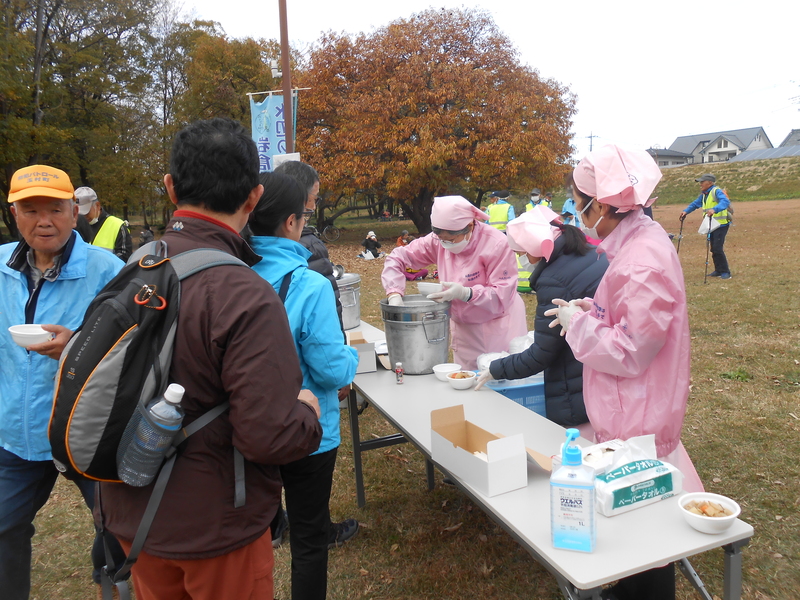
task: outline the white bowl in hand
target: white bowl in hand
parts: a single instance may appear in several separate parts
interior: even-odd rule
[[[474,385],[476,378],[476,373],[469,371],[455,371],[447,375],[447,379],[453,388],[457,390],[465,390],[469,389]]]
[[[32,345],[43,343],[52,340],[55,336],[55,334],[44,330],[39,324],[24,324],[9,327],[8,329],[14,342],[23,348],[27,348]]]
[[[695,492],[682,495],[678,500],[681,512],[688,523],[697,530],[708,534],[717,534],[726,531],[734,522],[741,512],[740,506],[733,500],[724,496],[707,492]],[[730,513],[723,516],[706,516],[706,514],[697,514],[688,510],[686,505],[699,505],[697,509],[702,513],[705,509],[708,513],[714,514],[714,508],[704,508],[707,502],[714,503],[710,506],[718,505]]]
[[[461,365],[456,363],[443,363],[432,366],[432,369],[435,375],[439,380],[444,382],[448,381],[447,376],[450,373],[455,372],[461,370]]]
[[[420,294],[426,297],[430,294],[436,293],[442,291],[443,287],[441,283],[421,282],[417,282],[417,287]]]

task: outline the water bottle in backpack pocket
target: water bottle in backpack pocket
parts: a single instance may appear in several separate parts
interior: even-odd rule
[[[117,468],[120,479],[131,486],[142,487],[149,485],[157,475],[165,456],[181,426],[183,418],[183,411],[179,405],[185,389],[177,384],[170,384],[163,396],[152,401],[145,407],[139,404],[124,433],[117,454]]]

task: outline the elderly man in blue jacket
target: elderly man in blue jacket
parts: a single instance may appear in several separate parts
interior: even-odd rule
[[[66,172],[45,165],[34,165],[15,171],[7,198],[23,241],[0,245],[0,380],[0,589],[5,600],[27,600],[30,592],[31,546],[34,516],[47,501],[58,474],[52,460],[47,431],[52,405],[54,381],[60,356],[73,331],[80,325],[90,302],[123,265],[121,260],[108,251],[88,244],[73,230],[78,212],[73,186]],[[8,328],[20,324],[39,324],[53,335],[51,340],[23,348],[12,341]],[[94,481],[76,482],[90,507],[94,499]]]

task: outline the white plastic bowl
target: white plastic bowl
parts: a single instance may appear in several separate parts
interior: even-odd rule
[[[49,341],[55,337],[53,333],[46,331],[38,324],[24,324],[9,327],[8,329],[14,342],[24,348]]]
[[[448,381],[447,376],[450,373],[455,372],[461,370],[461,365],[456,363],[443,363],[432,366],[433,371],[438,380],[445,382]]]
[[[741,512],[740,506],[733,500],[724,496],[707,492],[694,492],[685,494],[679,498],[680,510],[686,520],[692,527],[701,532],[709,534],[717,534],[726,531],[734,522]],[[693,500],[697,501],[702,500],[709,500],[715,502],[732,511],[732,515],[720,517],[712,517],[691,513],[683,507]]]
[[[430,294],[436,293],[442,291],[443,287],[440,283],[421,282],[417,282],[417,287],[420,294],[426,297]]]
[[[469,389],[474,385],[476,378],[476,374],[472,372],[469,372],[471,376],[467,378],[455,379],[452,376],[462,371],[455,371],[448,374],[447,379],[453,388],[457,390],[465,390]]]

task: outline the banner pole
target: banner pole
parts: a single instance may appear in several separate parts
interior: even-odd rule
[[[294,153],[293,101],[291,84],[290,61],[290,56],[288,40],[288,30],[286,0],[279,0],[280,24],[280,38],[283,98],[286,139],[286,154]]]

